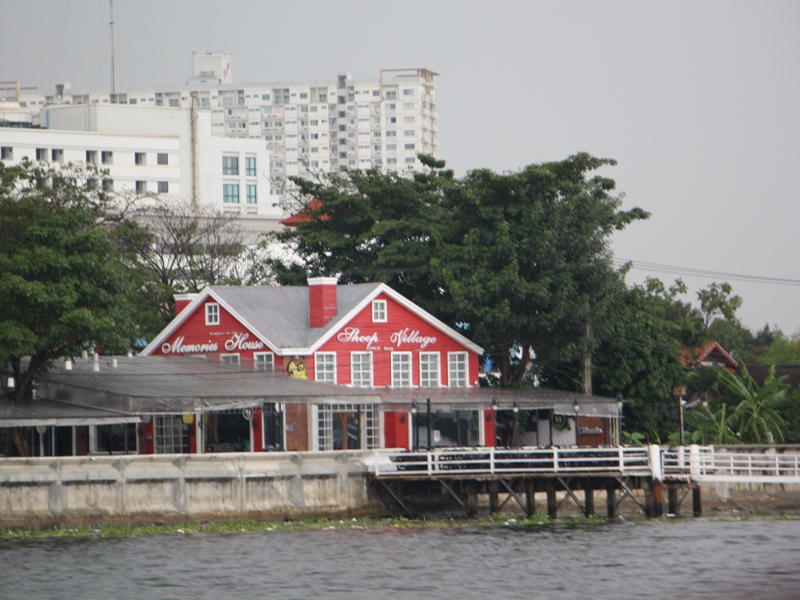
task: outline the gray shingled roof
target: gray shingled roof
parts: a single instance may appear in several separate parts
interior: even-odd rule
[[[329,331],[338,327],[343,317],[380,286],[376,283],[364,284],[340,285],[336,287],[338,313],[323,327],[312,329],[309,325],[309,288],[288,286],[281,287],[263,286],[212,286],[208,289],[235,311],[267,339],[279,348],[307,348]]]

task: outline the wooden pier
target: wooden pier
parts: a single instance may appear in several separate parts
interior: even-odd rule
[[[678,514],[682,504],[690,495],[694,517],[702,515],[702,500],[699,483],[706,481],[800,483],[800,454],[739,453],[707,446],[664,448],[653,445],[646,447],[529,448],[443,448],[426,452],[378,451],[368,462],[374,488],[410,516],[417,516],[422,505],[429,508],[446,499],[469,515],[476,515],[479,495],[488,495],[490,512],[500,512],[510,503],[515,503],[529,516],[538,511],[535,494],[545,494],[547,514],[555,518],[565,503],[571,502],[586,516],[596,515],[595,498],[597,491],[605,494],[605,514],[610,518],[617,516],[621,502],[630,501],[649,518],[663,516],[665,499],[668,514]]]

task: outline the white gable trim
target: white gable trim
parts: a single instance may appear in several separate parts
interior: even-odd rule
[[[141,356],[151,356],[195,311],[199,305],[201,305],[209,295],[209,291],[206,287],[188,304],[184,308],[140,353]]]
[[[240,315],[221,297],[208,286],[198,294],[167,326],[159,335],[150,342],[140,354],[144,356],[150,356],[179,329],[209,297],[213,299],[263,343],[276,355],[281,355],[281,349],[270,341]]]
[[[344,326],[357,315],[367,308],[376,297],[382,293],[449,337],[461,344],[467,349],[478,354],[483,354],[483,348],[479,346],[438,319],[385,284],[381,284],[364,298],[350,311],[338,321],[337,326],[328,331],[307,349],[307,353],[314,353],[335,335],[339,333]]]

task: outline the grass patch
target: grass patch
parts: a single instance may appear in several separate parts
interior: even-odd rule
[[[544,513],[537,512],[529,517],[500,513],[469,518],[420,518],[412,519],[401,516],[390,518],[363,517],[347,519],[317,517],[289,520],[267,520],[245,519],[222,521],[189,521],[178,523],[156,523],[144,525],[99,525],[74,528],[22,529],[0,530],[0,541],[19,541],[52,538],[124,538],[147,535],[226,535],[297,531],[413,529],[424,529],[462,527],[518,527],[522,528],[558,526],[576,527],[604,525],[617,520],[596,516],[553,519]],[[654,519],[642,517],[630,520],[653,523],[672,522],[677,520],[666,516]],[[756,517],[779,520],[800,520],[800,515],[793,514]],[[719,521],[744,520],[746,514],[729,520],[724,515],[715,519]]]

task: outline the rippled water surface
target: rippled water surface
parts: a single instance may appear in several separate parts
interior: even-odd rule
[[[596,524],[560,524],[538,528],[494,527],[460,527],[437,529],[332,530],[229,535],[145,536],[121,539],[54,538],[20,542],[0,541],[0,598],[418,598],[727,598],[800,599],[800,521],[691,521]]]

